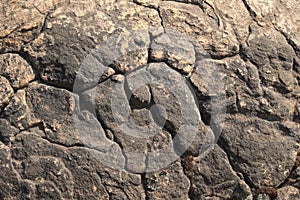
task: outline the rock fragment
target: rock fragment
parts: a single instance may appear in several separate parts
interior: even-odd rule
[[[153,173],[146,174],[145,179],[145,184],[147,196],[151,199],[189,199],[188,195],[189,181],[187,177],[183,174],[182,168],[179,162],[175,162],[168,167]]]
[[[195,5],[181,3],[170,1],[163,1],[160,5],[159,9],[163,22],[165,29],[172,33],[172,30],[192,37],[196,39],[203,48],[209,52],[211,56],[216,57],[225,57],[229,55],[235,55],[239,50],[239,43],[230,24],[223,25],[220,21],[221,17],[217,15],[215,11],[211,11],[211,17],[205,14],[199,6]]]
[[[219,147],[215,145],[215,148],[211,151],[204,157],[198,157],[191,159],[184,163],[184,165],[186,172],[189,176],[191,183],[190,195],[192,199],[204,199],[208,196],[217,199],[221,197],[223,198],[240,199],[245,199],[251,195],[251,191],[248,185],[239,176],[234,170],[228,161],[226,153]]]
[[[3,109],[9,102],[14,93],[13,89],[10,84],[10,83],[5,77],[1,76],[0,77],[0,95],[1,93],[0,102],[0,109]]]
[[[11,85],[14,89],[17,89],[22,88],[28,85],[35,77],[35,75],[32,68],[22,57],[17,54],[2,54],[4,55],[0,55],[0,75],[5,77],[10,81]]]
[[[195,61],[196,60],[195,55],[193,44],[189,41],[187,40],[190,39],[183,36],[176,36],[176,34],[173,35],[169,34],[163,34],[153,39],[152,43],[151,41],[150,50],[150,59],[157,62],[161,62],[163,61],[167,63],[174,68],[179,70],[182,71],[187,74],[192,72],[191,71],[193,70]]]
[[[280,199],[284,200],[295,199],[299,199],[300,197],[300,193],[299,189],[296,188],[291,186],[288,186],[281,188],[278,190],[278,194],[277,198]]]
[[[20,130],[24,130],[41,122],[41,120],[34,117],[33,114],[26,101],[26,94],[25,90],[18,90],[12,98],[8,105],[5,108],[1,114],[1,118],[4,118],[9,121],[9,123],[16,127]]]
[[[8,145],[10,141],[11,142],[13,137],[19,132],[18,129],[17,129],[11,125],[8,121],[4,119],[0,119],[0,128],[1,126],[0,135],[0,141],[7,145],[7,143]]]
[[[38,8],[43,9],[39,5],[45,5],[44,9],[49,10],[58,2],[54,0],[46,4],[41,1],[28,1],[8,2],[1,4],[1,18],[0,22],[1,26],[0,31],[0,46],[1,46],[0,50],[2,53],[7,52],[13,52],[20,51],[22,47],[27,43],[33,40],[40,32],[42,28],[44,20],[44,14],[40,13]]]
[[[299,9],[299,3],[296,1],[291,1],[283,2],[276,0],[269,1],[268,3],[263,3],[259,1],[247,0],[246,3],[253,12],[256,17],[255,17],[259,24],[263,25],[267,25],[273,26],[277,31],[281,33],[294,49],[299,58],[299,42],[298,27],[295,22],[299,21],[300,18],[297,12]]]
[[[287,178],[293,167],[298,153],[297,138],[286,136],[283,130],[278,129],[277,125],[271,122],[270,122],[256,118],[248,118],[242,115],[236,115],[234,116],[226,117],[225,121],[220,124],[223,131],[219,142],[229,154],[229,158],[234,167],[236,167],[240,172],[244,174],[249,181],[256,187],[264,186],[275,187],[283,182]],[[234,124],[228,125],[234,121]]]

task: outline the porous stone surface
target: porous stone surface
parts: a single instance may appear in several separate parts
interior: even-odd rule
[[[300,199],[300,37],[300,2],[296,0],[273,0],[269,1],[249,0],[103,0],[53,0],[49,1],[35,0],[4,0],[0,7],[0,199],[6,200],[57,199],[108,199],[151,199],[223,200]]]
[[[284,200],[291,199],[299,199],[300,197],[300,193],[299,189],[296,188],[291,186],[288,186],[281,188],[278,190],[278,194],[277,198],[280,199]]]
[[[0,107],[1,109],[5,107],[9,102],[14,93],[13,89],[10,84],[8,80],[5,77],[1,76],[0,76],[0,81],[1,85],[0,86],[1,86],[0,90],[1,92],[1,96]]]
[[[1,61],[1,76],[3,76],[7,78],[10,82],[12,87],[16,89],[18,89],[27,86],[30,82],[34,80],[35,76],[31,66],[19,55],[17,54],[12,54],[8,53],[10,54],[3,54],[0,59]]]

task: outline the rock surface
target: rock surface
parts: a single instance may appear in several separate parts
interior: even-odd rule
[[[300,4],[298,0],[286,1],[230,0],[96,0],[79,1],[5,0],[0,6],[0,200],[39,199],[188,199],[193,200],[226,199],[269,200],[300,199],[300,61],[299,14]]]

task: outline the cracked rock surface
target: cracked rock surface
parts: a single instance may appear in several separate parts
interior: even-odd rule
[[[158,199],[217,200],[230,199],[243,200],[295,200],[300,199],[300,35],[300,2],[296,0],[273,0],[269,1],[249,0],[103,0],[53,0],[49,1],[35,0],[3,0],[0,7],[0,200],[63,199],[88,199],[133,199],[154,200]]]

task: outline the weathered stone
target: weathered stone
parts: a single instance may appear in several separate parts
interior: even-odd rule
[[[10,84],[8,80],[5,77],[1,76],[0,77],[0,95],[1,93],[0,100],[0,109],[1,109],[8,104],[10,100],[14,93],[13,89]]]
[[[34,117],[32,112],[26,101],[26,92],[23,90],[18,90],[12,98],[8,105],[5,108],[1,114],[1,118],[5,118],[6,119],[14,126],[20,129],[20,130],[24,130],[41,122],[41,119],[37,119]]]
[[[227,25],[230,24],[232,25],[238,40],[241,44],[245,44],[247,38],[249,34],[249,26],[252,22],[252,18],[249,14],[245,14],[248,12],[246,7],[243,2],[244,1],[234,0],[219,0],[215,1],[209,0],[207,1],[203,1],[204,3],[203,5],[206,10],[211,6],[214,8],[214,12],[218,13],[219,17],[219,23],[224,26],[225,30]],[[201,0],[197,0],[200,1],[201,3]]]
[[[122,83],[124,81],[125,77],[123,75],[119,74],[115,75],[114,74],[111,78],[112,81],[118,82]]]
[[[283,91],[282,88],[283,84],[281,82],[281,87],[274,83],[274,88],[263,86],[263,84],[259,73],[259,69],[248,61],[247,63],[238,57],[233,57],[215,61],[214,60],[200,61],[196,63],[196,68],[191,77],[191,81],[197,89],[196,93],[199,97],[199,104],[203,112],[211,115],[212,106],[217,107],[217,105],[223,105],[229,113],[235,113],[239,112],[251,116],[255,116],[272,121],[289,120],[293,118],[294,107],[296,103],[296,99],[291,98],[290,95]],[[226,98],[222,98],[218,100],[216,106],[207,101],[209,98],[220,97],[225,93],[226,91]],[[290,90],[291,93],[296,95],[295,90]],[[297,88],[295,84],[292,88]]]
[[[188,179],[183,172],[181,167],[180,162],[175,162],[168,167],[152,173],[146,174],[145,179],[145,183],[146,195],[151,199],[189,199],[188,195],[189,181]]]
[[[162,1],[159,7],[160,14],[166,31],[172,33],[174,30],[178,32],[194,38],[198,41],[201,46],[206,50],[214,57],[224,57],[230,55],[236,54],[239,50],[239,44],[236,37],[233,33],[234,31],[232,25],[228,24],[225,21],[224,24],[219,20],[221,17],[213,11],[210,12],[211,17],[208,16],[199,6],[169,1]]]
[[[259,195],[257,195],[257,199],[276,199],[278,195],[278,192],[276,188],[270,187],[261,187],[255,192]]]
[[[11,153],[14,160],[20,161],[24,160],[28,158],[28,155],[33,156],[43,156],[62,157],[65,153],[65,149],[61,146],[55,145],[53,146],[49,141],[45,140],[42,139],[37,132],[33,130],[29,130],[29,132],[22,132],[22,134],[18,134],[15,138],[15,139],[12,143]]]
[[[55,88],[40,84],[32,84],[26,91],[26,101],[29,107],[34,118],[39,119],[42,124],[45,131],[45,137],[51,141],[69,146],[70,145],[74,145],[80,141],[80,137],[77,132],[74,123],[74,118],[73,114],[75,113],[77,108],[76,101],[76,96],[64,90],[60,90]]]
[[[269,24],[273,24],[280,33],[285,36],[286,40],[292,45],[299,57],[299,37],[297,33],[298,31],[298,27],[296,23],[300,19],[297,11],[299,8],[299,3],[296,1],[288,1],[284,2],[277,0],[268,1],[266,4],[262,2],[253,0],[245,0],[246,3],[253,13],[253,14],[258,22],[263,25]]]
[[[208,97],[216,97],[224,93],[224,85],[225,79],[224,81],[226,75],[222,72],[222,66],[225,64],[213,60],[211,59],[204,59],[206,60],[201,60],[196,62],[195,66],[196,66],[194,71],[191,77],[190,78],[192,84],[197,88],[196,93],[200,93],[201,96]]]
[[[22,172],[22,177],[31,179],[36,185],[32,192],[32,198],[40,199],[43,198],[47,199],[51,198],[61,199],[65,196],[71,195],[69,199],[109,199],[108,195],[113,198],[120,199],[128,198],[131,199],[144,199],[144,196],[140,176],[127,173],[123,171],[115,170],[105,166],[106,163],[99,159],[96,152],[91,151],[83,147],[79,147],[67,148],[63,146],[55,145],[43,139],[36,135],[35,130],[30,130],[33,132],[24,132],[17,136],[12,146],[12,157],[17,160],[16,164],[16,170]],[[8,190],[12,194],[12,188]],[[22,194],[18,189],[18,193]],[[121,186],[125,188],[120,189]],[[5,195],[8,193],[1,193]],[[46,170],[50,168],[52,170]]]
[[[106,190],[113,199],[119,199],[117,198],[124,199],[128,198],[131,199],[145,199],[145,195],[144,190],[142,184],[141,176],[136,174],[130,174],[130,173],[118,170],[114,170],[110,168],[100,168],[96,171],[101,177],[104,186],[105,186]]]
[[[34,181],[38,179],[43,179],[44,181],[48,181],[54,183],[61,194],[61,198],[68,198],[68,199],[72,198],[73,190],[73,178],[71,173],[70,172],[58,158],[48,157],[31,157],[26,160],[22,162],[23,167],[23,171],[21,177],[24,179],[28,179]],[[37,186],[40,187],[42,186]]]
[[[274,86],[278,90],[285,93],[293,91],[297,84],[297,82],[294,76],[292,71],[295,53],[292,47],[286,42],[285,38],[281,34],[270,28],[262,28],[256,25],[250,25],[251,33],[249,37],[247,43],[250,44],[246,47],[244,47],[244,51],[248,58],[257,66],[263,83]]]
[[[88,54],[91,49],[95,48],[98,43],[109,34],[115,30],[114,25],[105,12],[96,9],[96,3],[92,1],[86,1],[84,2],[71,2],[63,4],[53,11],[48,14],[45,20],[43,32],[31,43],[26,46],[25,51],[31,58],[33,62],[38,66],[37,70],[41,79],[46,83],[57,86],[72,89],[76,74],[81,63]],[[99,23],[96,27],[92,23],[96,21],[106,21],[106,23]]]
[[[1,126],[0,133],[0,141],[4,143],[4,144],[8,144],[12,140],[13,136],[15,136],[18,132],[18,131],[15,127],[11,126],[11,125],[8,121],[4,119],[0,119],[0,128]]]
[[[194,65],[196,59],[195,56],[194,48],[192,43],[187,40],[189,39],[185,37],[187,36],[180,36],[168,34],[163,34],[152,40],[150,47],[150,59],[157,62],[161,62],[163,61],[167,63],[174,68],[179,70],[187,74],[192,72]]]
[[[144,30],[150,28],[148,27],[159,28],[161,25],[161,20],[158,12],[150,7],[143,6],[139,6],[139,5],[133,2],[136,0],[130,1],[125,0],[125,1],[122,0],[116,3],[115,3],[113,7],[110,11],[110,12],[114,12],[119,22],[118,26],[124,27],[125,29],[130,30]],[[105,7],[109,8],[109,5]]]
[[[131,107],[136,108],[144,108],[149,107],[152,99],[151,89],[148,84],[143,83],[144,79],[144,75],[143,71],[138,70],[127,74],[126,77],[126,81],[125,90],[127,87],[129,91],[125,91],[129,94],[126,95],[131,95],[130,98],[130,103]]]
[[[293,167],[298,152],[297,139],[290,136],[286,136],[284,132],[278,128],[276,124],[257,118],[249,118],[242,115],[236,115],[234,116],[226,117],[225,121],[219,125],[223,130],[219,142],[224,148],[226,152],[228,152],[230,160],[234,168],[238,169],[244,175],[246,180],[250,181],[254,185],[258,187],[261,186],[272,186],[274,187],[280,184],[287,178]]]
[[[131,91],[132,93],[131,100],[130,98],[130,103],[132,107],[137,108],[147,107],[151,102],[151,97],[150,88],[147,86],[141,86],[141,87],[136,89],[135,91]]]
[[[199,153],[199,150],[204,140],[205,130],[200,121],[200,117],[193,99],[194,97],[188,91],[188,87],[184,86],[185,83],[180,74],[172,70],[168,70],[168,66],[161,64],[153,64],[148,67],[149,72],[144,68],[129,74],[127,82],[130,90],[134,92],[137,86],[150,85],[154,104],[162,106],[161,108],[153,105],[148,110],[130,110],[130,105],[124,90],[124,82],[117,82],[107,81],[99,85],[96,90],[94,89],[89,92],[83,93],[83,98],[87,102],[83,104],[90,104],[91,110],[95,104],[97,116],[109,129],[113,131],[115,140],[119,142],[123,149],[124,153],[128,155],[127,166],[128,171],[133,168],[136,161],[130,161],[138,155],[132,157],[130,154],[142,154],[146,155],[148,146],[152,146],[152,137],[161,132],[160,129],[164,126],[175,139],[174,148],[179,155],[183,153],[185,148],[188,148],[188,144],[192,143],[193,139],[197,138],[193,146],[190,150],[195,154]],[[174,159],[177,155],[173,152],[173,143],[167,144],[167,153],[174,154],[168,159]],[[175,88],[185,92],[184,96],[189,96],[192,98],[177,99],[180,94],[176,94]],[[154,162],[156,153],[149,153],[149,171]],[[162,87],[163,83],[172,90],[166,90],[167,88]],[[166,115],[162,114],[164,109],[166,110]],[[187,132],[183,127],[189,128]],[[197,118],[192,118],[193,114]],[[142,78],[140,81],[138,75]],[[164,156],[161,152],[159,155]],[[171,81],[166,83],[163,81]],[[95,97],[92,93],[96,93]],[[142,158],[137,160],[141,160],[143,164]],[[161,164],[157,163],[158,167]],[[162,162],[166,162],[164,159]]]
[[[259,114],[260,113],[264,113],[257,115],[263,118],[268,119],[272,122],[272,119],[283,119],[287,120],[290,119],[290,116],[293,111],[293,107],[295,103],[291,100],[285,99],[282,95],[267,88],[263,87],[264,96],[260,99],[260,109],[257,109]]]
[[[22,198],[22,192],[20,195],[20,187],[17,175],[14,170],[9,154],[10,148],[6,147],[1,143],[0,144],[0,157],[1,155],[0,164],[0,168],[2,173],[0,175],[0,185],[1,183],[0,192],[0,197],[3,199],[18,199]]]
[[[220,149],[222,148],[216,146],[204,157],[198,157],[190,159],[184,163],[184,167],[191,181],[190,199],[207,199],[204,197],[215,197],[217,200],[220,196],[225,199],[245,199],[249,196],[251,196],[251,191],[248,185],[239,176],[232,168],[228,160],[225,152]]]
[[[76,169],[72,169],[72,171],[75,177],[73,178],[77,181],[74,181],[74,187],[75,193],[74,191],[73,199],[83,199],[87,198],[92,199],[107,199],[109,198],[104,186],[103,185],[101,181],[101,179],[97,173],[87,167],[78,166]]]
[[[294,121],[300,124],[300,102],[297,102],[297,104],[295,106],[294,114],[293,119]]]
[[[33,72],[32,68],[22,57],[17,54],[2,54],[4,55],[0,55],[0,75],[6,77],[10,82],[13,88],[18,89],[18,88],[22,88],[26,86],[35,78],[35,74]]]
[[[86,90],[90,89],[94,87],[100,82],[113,75],[115,72],[112,68],[106,67],[101,63],[92,55],[88,55],[83,62],[82,62],[74,83],[73,88],[73,92],[78,94]]]
[[[160,1],[161,0],[134,0],[134,2],[136,2],[138,4],[142,5],[146,7],[152,7],[156,9],[158,8]]]
[[[300,193],[299,189],[296,188],[291,186],[286,186],[288,187],[285,187],[278,189],[278,194],[277,199],[285,200],[294,199],[299,199],[300,197]]]
[[[143,137],[147,137],[144,135],[139,135],[143,138],[136,138],[136,130],[133,129],[132,135],[127,127],[127,129],[122,129],[122,124],[128,120],[122,116],[123,115],[129,114],[130,110],[129,103],[126,97],[125,92],[123,88],[124,81],[120,82],[106,81],[98,86],[95,91],[95,97],[91,99],[93,101],[86,104],[92,104],[91,108],[92,107],[96,108],[96,113],[98,117],[103,124],[113,132],[115,140],[120,144],[125,154],[131,154],[135,152],[137,153],[144,154],[146,153],[147,143]],[[130,167],[138,168],[134,165],[131,165],[131,161],[126,161],[129,165],[125,166],[129,170],[135,170]],[[117,110],[123,114],[121,116],[114,113],[112,109]],[[114,93],[113,90],[118,90],[119,87],[121,89],[120,93]],[[142,162],[139,161],[141,166],[146,164],[142,161]],[[115,100],[115,107],[113,107],[112,101]],[[88,94],[88,90],[84,95]],[[137,164],[136,161],[132,161],[133,162]],[[137,159],[132,158],[133,160]]]
[[[158,13],[151,9],[136,5],[130,2],[117,2],[113,8],[109,2],[102,2],[96,3],[91,0],[83,2],[70,2],[59,7],[46,17],[43,33],[35,40],[31,44],[26,46],[25,51],[31,56],[33,61],[39,66],[38,71],[42,80],[53,85],[70,89],[72,88],[76,75],[81,63],[90,52],[99,44],[106,43],[107,48],[104,53],[108,53],[110,57],[111,55],[115,58],[108,63],[115,67],[115,70],[124,73],[133,68],[132,63],[141,65],[147,63],[147,44],[149,44],[149,39],[148,26],[144,26],[150,18],[149,26],[156,26],[160,24]],[[118,41],[119,34],[111,35],[117,28],[122,25],[127,27],[132,26],[136,31],[131,32],[124,29],[122,40]],[[94,21],[105,21],[105,23],[100,23],[94,27]],[[138,18],[133,14],[138,11],[141,12]],[[118,52],[118,47],[122,47],[122,53]],[[127,41],[132,37],[132,42]],[[121,27],[116,33],[120,33]],[[118,26],[114,25],[118,22]],[[48,43],[52,45],[44,45]],[[110,15],[114,12],[113,16]]]
[[[148,51],[150,40],[149,36],[148,29],[141,29],[143,30],[130,31],[132,32],[126,31],[122,32],[117,35],[113,35],[104,43],[99,45],[96,50],[91,53],[96,58],[102,63],[106,66],[110,66],[117,72],[123,74],[131,70],[144,65],[147,63],[148,55]]]
[[[300,112],[299,102],[300,94],[300,53],[298,1],[274,0],[266,2],[255,0],[126,0],[48,1],[6,1],[0,5],[0,96],[0,172],[0,199],[8,200],[55,199],[252,199],[299,199],[300,160],[299,155],[300,128],[299,124]]]
[[[22,46],[26,44],[31,41],[38,36],[42,29],[44,22],[45,17],[47,12],[54,8],[59,1],[53,0],[48,2],[40,1],[31,1],[6,2],[1,5],[1,18],[0,22],[1,26],[0,31],[0,39],[1,52],[16,51],[21,50]]]

